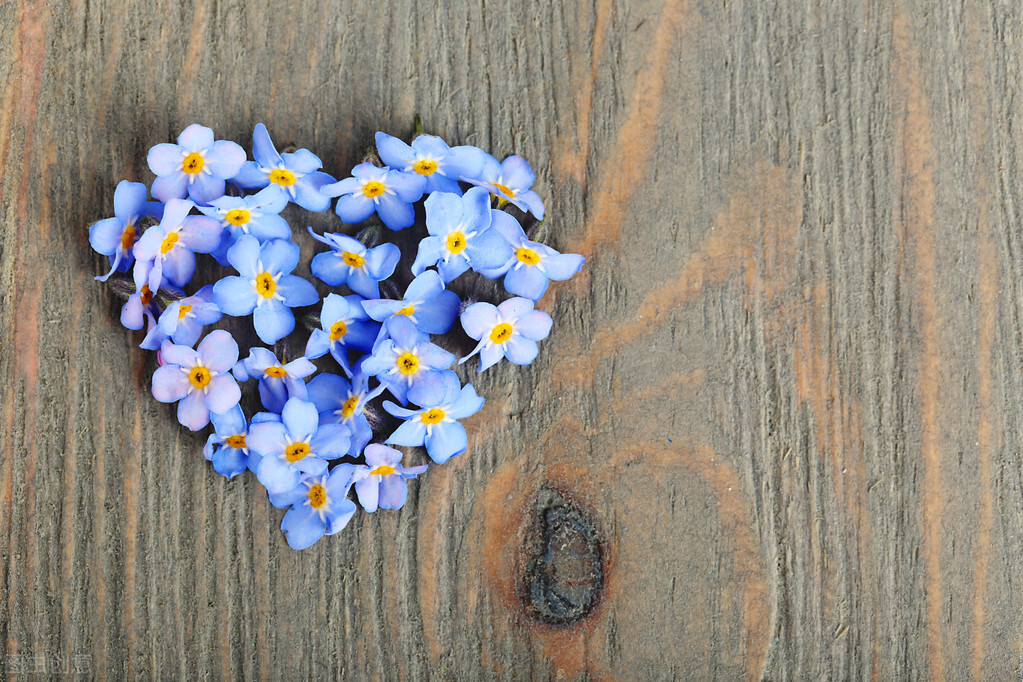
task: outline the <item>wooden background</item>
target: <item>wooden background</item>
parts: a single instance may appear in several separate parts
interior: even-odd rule
[[[90,672],[111,677],[738,679],[1012,679],[1023,675],[1023,242],[1021,236],[1023,137],[1023,12],[1012,2],[675,0],[266,4],[236,0],[7,0],[0,4],[0,444],[0,631],[6,671]],[[548,206],[545,241],[589,257],[584,273],[544,297],[557,326],[532,367],[500,366],[478,380],[488,407],[471,421],[471,452],[419,479],[401,513],[362,514],[344,533],[301,553],[287,549],[274,511],[251,478],[226,482],[201,458],[201,437],[185,432],[147,392],[153,362],[117,322],[118,303],[92,278],[106,263],[89,249],[86,226],[109,213],[119,179],[150,180],[144,152],[197,120],[249,148],[252,126],[264,120],[276,140],[308,146],[336,173],[358,161],[376,129],[408,136],[416,113],[445,138],[531,159]]]

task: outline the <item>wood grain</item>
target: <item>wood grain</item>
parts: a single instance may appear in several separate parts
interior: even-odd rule
[[[1023,12],[1010,3],[704,1],[341,4],[320,0],[287,7],[226,0],[13,1],[0,4],[0,368],[0,632],[7,674],[87,672],[102,677],[473,679],[1014,679],[1023,668],[1023,263],[1021,259]],[[147,392],[154,362],[117,323],[117,302],[92,278],[103,265],[87,244],[87,225],[108,214],[119,179],[150,181],[144,152],[195,120],[248,147],[252,126],[263,120],[277,140],[315,149],[335,174],[359,160],[378,129],[407,137],[415,114],[445,138],[531,159],[550,212],[541,236],[554,247],[587,255],[586,269],[542,300],[557,324],[533,366],[492,369],[475,381],[488,406],[470,421],[471,451],[419,479],[402,511],[360,515],[345,532],[299,554],[286,548],[279,517],[253,480],[224,481],[200,456],[202,437],[184,432]]]

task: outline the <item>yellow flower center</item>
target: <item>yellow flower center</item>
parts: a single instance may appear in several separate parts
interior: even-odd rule
[[[189,380],[196,389],[204,389],[210,382],[212,377],[210,372],[207,368],[200,366],[194,366],[189,372]]]
[[[509,198],[514,198],[515,194],[513,190],[504,185],[497,183],[493,183],[494,187],[499,190],[503,193]]]
[[[205,162],[201,154],[196,152],[192,152],[185,157],[182,164],[182,170],[187,174],[193,175],[199,173],[203,170]]]
[[[398,315],[410,316],[414,314],[415,310],[414,305],[409,305],[400,309],[393,314]]]
[[[515,253],[516,258],[521,262],[527,265],[537,265],[540,261],[540,257],[536,251],[522,246],[521,248],[517,249]]]
[[[121,250],[126,251],[130,250],[134,246],[136,233],[133,224],[129,223],[126,226],[122,234],[121,241]]]
[[[421,419],[424,424],[433,425],[441,422],[445,417],[445,411],[438,408],[433,408],[421,414]]]
[[[344,403],[342,407],[341,413],[344,418],[347,419],[351,418],[354,414],[358,404],[358,396],[354,396],[347,399]]]
[[[345,322],[341,320],[339,320],[330,327],[329,338],[332,341],[337,341],[347,334],[347,326]]]
[[[246,448],[246,440],[244,434],[228,436],[225,440],[226,445],[232,448],[238,449],[242,449]]]
[[[277,286],[272,275],[268,272],[262,272],[256,278],[256,292],[266,298],[270,298],[273,296]]]
[[[192,306],[191,304],[184,304],[179,307],[178,319],[180,320],[185,318],[191,310]]]
[[[241,226],[249,222],[250,218],[250,211],[243,209],[234,209],[227,212],[224,219],[229,223],[235,226]]]
[[[385,192],[386,188],[383,183],[376,181],[369,181],[362,188],[365,196],[369,198],[375,198],[381,195]]]
[[[386,476],[395,473],[396,469],[391,466],[384,465],[374,468],[370,473],[371,475],[375,475]]]
[[[275,169],[268,175],[270,182],[285,187],[289,187],[295,184],[296,178],[295,174],[289,170],[285,169]]]
[[[416,355],[410,352],[405,352],[397,358],[396,365],[400,372],[406,376],[410,376],[416,373],[418,370],[419,361]]]
[[[437,170],[438,166],[437,162],[431,159],[420,159],[414,164],[413,168],[416,173],[427,176],[432,175]]]
[[[279,366],[271,366],[266,369],[265,372],[266,375],[273,378],[282,378],[286,376],[287,372],[283,367]]]
[[[351,267],[360,268],[365,264],[364,256],[346,251],[342,253],[342,257],[345,263]]]
[[[147,284],[143,284],[140,290],[140,301],[144,306],[149,304],[152,300],[154,296],[153,292],[150,289]]]
[[[285,458],[291,463],[297,462],[305,458],[310,452],[310,448],[308,444],[301,442],[297,443],[293,443],[286,448],[285,453]]]
[[[308,497],[310,505],[313,509],[319,509],[323,507],[327,504],[327,496],[325,488],[321,484],[316,484],[311,486],[308,492]]]
[[[463,232],[457,231],[448,235],[446,242],[447,249],[454,254],[459,254],[466,248],[467,244],[466,238]]]
[[[511,324],[507,323],[500,323],[493,328],[490,334],[490,340],[497,344],[502,344],[510,338],[513,332],[513,328]]]
[[[168,254],[175,246],[179,240],[179,236],[176,232],[172,232],[167,234],[161,243],[160,250],[161,254]]]

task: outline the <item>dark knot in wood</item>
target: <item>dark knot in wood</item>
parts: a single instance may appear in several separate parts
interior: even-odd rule
[[[533,525],[527,535],[523,551],[521,597],[525,611],[530,618],[550,624],[569,624],[581,620],[590,614],[599,601],[604,585],[603,543],[594,521],[562,492],[549,486],[543,486],[537,496]]]

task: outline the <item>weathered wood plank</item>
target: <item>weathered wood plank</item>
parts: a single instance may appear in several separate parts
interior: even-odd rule
[[[787,2],[393,3],[389,6],[306,2],[282,10],[254,2],[19,1],[0,5],[0,371],[7,380],[0,394],[0,632],[7,671],[40,665],[120,676],[453,678],[1012,678],[1023,668],[1023,462],[1023,275],[1021,235],[1020,8],[1009,4]],[[201,438],[183,432],[147,392],[153,363],[117,323],[117,303],[91,278],[102,265],[89,248],[85,226],[108,213],[118,179],[149,180],[144,150],[196,120],[245,143],[254,123],[319,152],[335,173],[357,161],[377,129],[407,136],[417,112],[438,135],[533,160],[549,211],[544,240],[590,259],[577,280],[554,287],[543,303],[558,322],[534,366],[489,371],[476,382],[488,406],[470,422],[471,451],[418,480],[403,511],[360,516],[344,533],[298,554],[285,546],[275,511],[252,480],[223,481],[200,458]]]

